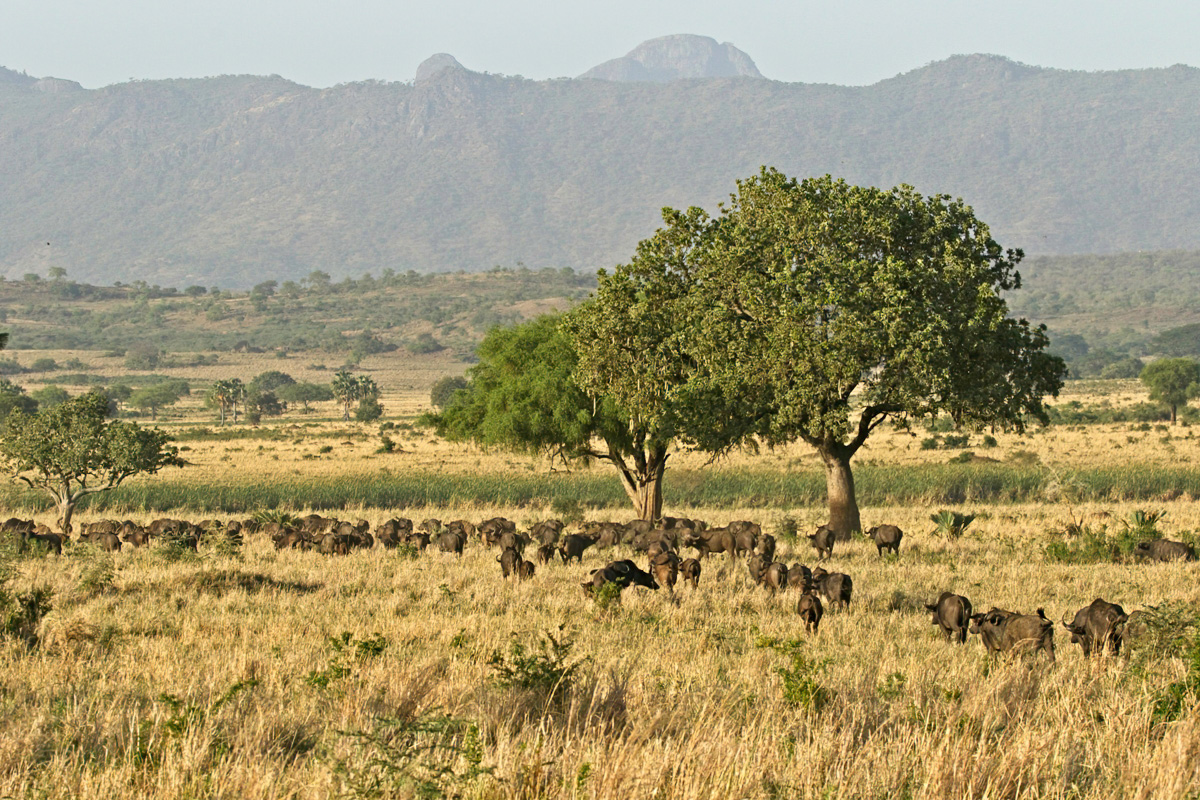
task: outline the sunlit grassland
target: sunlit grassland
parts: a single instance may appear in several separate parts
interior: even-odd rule
[[[621,603],[602,607],[585,597],[578,584],[610,558],[639,557],[626,548],[585,554],[583,565],[547,565],[526,585],[502,581],[494,552],[472,541],[463,557],[376,550],[339,557],[274,549],[267,538],[252,535],[236,556],[206,545],[192,558],[160,546],[106,556],[76,544],[64,556],[12,561],[14,591],[51,587],[54,608],[39,626],[40,646],[0,640],[0,797],[91,798],[280,798],[463,796],[483,798],[1186,797],[1200,793],[1200,715],[1193,687],[1172,719],[1155,718],[1155,704],[1190,674],[1182,657],[1084,658],[1059,626],[1056,661],[986,658],[976,636],[963,648],[942,641],[923,606],[945,589],[968,595],[979,611],[998,606],[1057,619],[1100,596],[1133,609],[1170,604],[1200,605],[1200,565],[1064,564],[1047,552],[1049,544],[1073,541],[1069,526],[1124,532],[1135,509],[1165,511],[1159,531],[1192,541],[1200,530],[1200,445],[1193,428],[1116,424],[1045,429],[1027,436],[972,431],[965,446],[923,448],[933,432],[881,430],[854,462],[864,524],[895,523],[906,532],[899,559],[881,559],[862,538],[838,544],[828,566],[854,576],[854,600],[848,612],[828,612],[819,635],[806,638],[795,614],[796,592],[774,598],[749,583],[744,563],[708,558],[698,592],[629,590]],[[443,441],[411,423],[428,405],[428,388],[407,388],[398,369],[383,394],[392,428],[340,421],[333,405],[259,425],[218,425],[195,399],[163,426],[176,433],[190,466],[136,479],[93,500],[77,518],[240,517],[267,507],[381,521],[391,516],[482,519],[504,514],[524,528],[543,518],[629,520],[629,505],[610,467],[583,467]],[[825,519],[823,473],[812,451],[795,446],[729,455],[710,465],[704,453],[675,452],[664,485],[668,513],[721,523],[750,518],[781,538],[779,560],[816,564],[803,535]],[[569,644],[564,665],[579,665],[562,685],[504,686],[504,667],[536,654],[546,632]],[[9,485],[0,496],[9,513],[54,523],[45,501]],[[960,540],[939,538],[929,517],[942,507],[979,515]],[[1099,386],[1077,396],[1126,404],[1145,400],[1135,387]]]
[[[943,642],[922,606],[943,589],[959,590],[983,609],[995,605],[1057,617],[1102,595],[1131,609],[1170,601],[1200,603],[1197,565],[1071,567],[1045,561],[1040,550],[1048,530],[1066,521],[1062,508],[1022,504],[978,507],[981,517],[957,542],[934,537],[923,509],[907,506],[866,509],[909,530],[899,560],[883,560],[861,539],[839,545],[829,566],[854,575],[856,596],[849,612],[828,613],[819,635],[806,639],[794,615],[795,593],[775,598],[749,584],[743,564],[710,557],[698,592],[629,590],[620,604],[600,609],[577,587],[589,570],[630,551],[587,552],[583,566],[543,566],[527,585],[503,582],[492,551],[471,547],[462,559],[430,552],[417,559],[378,550],[339,558],[273,549],[263,538],[251,538],[239,558],[203,553],[193,561],[174,561],[156,550],[116,553],[110,581],[89,581],[102,557],[79,550],[62,558],[20,562],[19,586],[52,585],[57,606],[42,625],[43,645],[30,653],[7,643],[0,650],[6,712],[0,718],[0,795],[84,798],[205,796],[246,798],[372,796],[363,781],[372,772],[397,781],[389,796],[417,796],[410,778],[433,775],[421,761],[449,769],[431,783],[466,797],[1045,797],[1184,796],[1200,787],[1200,715],[1194,705],[1173,723],[1152,722],[1153,701],[1187,669],[1179,660],[1084,659],[1059,631],[1057,662],[986,659],[976,636],[964,647]],[[580,667],[560,689],[503,687],[492,656],[520,643],[535,655],[543,632],[573,643],[565,660]],[[414,720],[430,724],[441,715],[458,721],[442,741],[455,749],[424,753],[434,734],[407,737]],[[1093,524],[1115,524],[1132,506],[1084,504],[1073,511]],[[1176,502],[1164,529],[1200,528],[1200,507]],[[784,540],[780,558],[813,562],[808,545]],[[718,523],[756,510],[697,508],[692,511]],[[801,666],[765,643],[800,640]],[[479,516],[493,509],[447,506],[444,517]],[[349,734],[379,730],[393,751]],[[820,704],[798,699],[797,684],[822,692]],[[523,509],[513,514],[527,523],[548,509]],[[781,511],[760,514],[769,527],[781,522]],[[349,632],[342,652],[329,644]]]

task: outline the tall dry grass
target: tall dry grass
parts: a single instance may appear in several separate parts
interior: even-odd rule
[[[583,566],[550,565],[527,584],[504,583],[493,552],[473,544],[462,559],[430,552],[418,558],[377,550],[339,558],[273,549],[267,540],[250,538],[240,556],[208,552],[184,561],[163,550],[124,551],[108,559],[79,547],[62,557],[18,561],[15,588],[49,585],[56,595],[35,650],[9,642],[0,647],[0,796],[70,798],[417,796],[423,784],[431,796],[576,798],[989,797],[1182,797],[1200,791],[1200,712],[1190,694],[1177,720],[1154,723],[1154,699],[1188,673],[1179,657],[1085,659],[1058,631],[1058,660],[987,659],[976,636],[963,647],[943,642],[922,606],[945,588],[961,592],[982,609],[995,605],[1028,612],[1042,606],[1055,619],[1102,596],[1127,608],[1200,601],[1198,565],[1060,565],[1043,557],[1044,541],[1071,519],[1117,527],[1131,505],[1087,504],[1071,509],[1032,504],[988,507],[960,540],[937,539],[923,507],[865,508],[868,521],[894,521],[908,532],[899,560],[880,559],[863,539],[838,545],[831,565],[854,576],[855,596],[849,612],[828,612],[819,635],[806,639],[794,613],[795,592],[775,599],[749,583],[743,564],[710,557],[697,592],[628,590],[621,603],[599,608],[577,586],[589,570],[630,551],[587,552]],[[819,511],[689,508],[714,522],[751,517],[777,532],[792,520],[807,530]],[[505,509],[482,506],[440,508],[442,519],[507,512],[524,525],[550,513],[548,508]],[[1200,528],[1200,507],[1177,501],[1160,526],[1169,536]],[[537,657],[545,631],[572,644],[564,660],[519,662],[511,647]],[[784,540],[780,558],[814,563],[808,544]],[[577,664],[563,686],[537,680]],[[503,685],[506,664],[532,685]],[[388,512],[368,510],[373,523]]]

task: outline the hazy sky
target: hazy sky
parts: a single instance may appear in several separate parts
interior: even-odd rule
[[[1,0],[0,5],[0,65],[35,75],[76,79],[89,89],[134,78],[199,77],[229,73],[277,74],[306,85],[322,87],[362,79],[410,80],[421,60],[436,52],[451,52],[469,69],[542,78],[576,75],[605,60],[622,55],[646,39],[674,33],[696,33],[732,43],[752,56],[765,77],[786,81],[867,84],[958,53],[992,52],[1034,65],[1087,70],[1167,66],[1178,63],[1200,66],[1200,4],[1193,0],[828,0],[740,0],[607,0],[582,3],[565,0],[446,0],[411,3],[394,0],[59,0]]]

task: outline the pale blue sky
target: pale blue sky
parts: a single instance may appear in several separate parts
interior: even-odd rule
[[[784,81],[868,84],[959,53],[991,52],[1034,65],[1088,70],[1200,64],[1200,4],[1192,0],[1123,0],[840,0],[773,2],[718,0],[608,0],[604,2],[444,0],[420,3],[350,0],[335,3],[312,0],[3,0],[0,4],[0,65],[35,75],[74,79],[91,88],[138,78],[199,77],[231,73],[276,74],[313,87],[367,79],[410,80],[421,60],[436,52],[451,52],[469,69],[537,78],[574,76],[655,36],[691,32],[730,42],[749,54],[766,77]]]

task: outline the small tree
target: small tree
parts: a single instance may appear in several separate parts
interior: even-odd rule
[[[1172,425],[1177,422],[1177,406],[1186,404],[1188,400],[1200,396],[1200,364],[1189,358],[1163,358],[1146,365],[1140,373],[1140,380],[1149,390],[1151,401],[1162,403],[1170,408]]]
[[[60,529],[69,534],[74,507],[85,496],[118,487],[125,479],[138,474],[153,474],[167,466],[185,466],[167,434],[157,429],[144,429],[133,423],[107,419],[108,399],[100,393],[90,393],[33,414],[17,411],[10,415],[4,437],[0,441],[0,460],[11,477],[51,497],[58,507]]]
[[[277,395],[281,400],[294,405],[299,403],[304,414],[310,413],[309,403],[332,401],[334,396],[329,386],[305,382],[286,385],[279,388]]]
[[[439,411],[446,408],[458,390],[465,390],[468,386],[468,381],[463,376],[446,376],[435,382],[431,389],[430,398],[432,406]]]
[[[295,379],[291,376],[281,371],[275,370],[272,370],[261,373],[253,379],[248,387],[249,390],[257,390],[262,391],[275,392],[285,386],[288,386],[296,383]]]
[[[0,379],[0,420],[5,420],[12,412],[19,411],[29,414],[35,413],[38,409],[38,402],[26,394],[24,388],[5,379]]]
[[[219,409],[221,425],[225,422],[227,408],[232,410],[233,420],[236,424],[237,418],[237,406],[245,397],[245,387],[240,379],[233,378],[218,381],[213,384],[209,391],[208,400],[211,405]]]
[[[356,378],[347,370],[342,370],[336,373],[330,387],[333,395],[343,407],[343,419],[349,422],[351,405],[358,399],[358,384]]]
[[[67,391],[56,385],[51,384],[37,391],[31,393],[31,397],[36,400],[39,408],[49,408],[60,404],[67,401],[70,397]]]
[[[129,396],[127,401],[129,405],[142,410],[149,410],[153,420],[157,420],[157,411],[161,408],[172,405],[177,402],[186,392],[186,384],[180,385],[179,381],[165,381],[160,383],[140,388]]]

